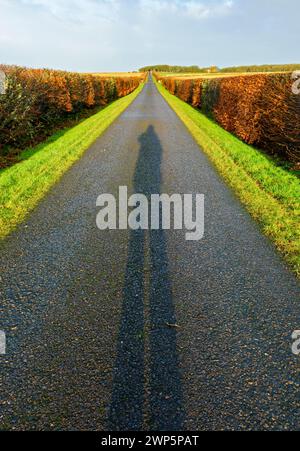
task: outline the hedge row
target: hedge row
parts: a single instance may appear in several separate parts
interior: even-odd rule
[[[46,135],[69,118],[76,118],[81,113],[87,112],[97,107],[104,106],[114,100],[127,95],[134,91],[144,79],[144,75],[107,77],[66,72],[44,69],[29,69],[18,67],[0,65],[0,70],[6,74],[6,90],[4,95],[0,95],[0,155],[8,152],[11,147],[20,148],[35,143],[38,137]]]
[[[165,77],[157,76],[158,80],[173,94],[195,107],[201,109],[203,113],[211,117],[225,129],[234,134],[245,142],[294,162],[300,162],[300,96],[293,93],[292,85],[295,81],[290,73],[286,74],[268,74],[244,75],[225,78],[210,79]]]

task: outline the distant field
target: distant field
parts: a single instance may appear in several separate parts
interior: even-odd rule
[[[115,77],[141,77],[141,73],[131,72],[133,73],[121,72],[114,72],[112,73],[93,73],[89,74],[92,75],[102,77],[110,77],[108,76]]]
[[[217,78],[236,77],[241,76],[262,75],[260,74],[266,75],[270,75],[274,74],[283,73],[284,72],[254,72],[236,73],[238,72],[232,73],[202,73],[204,74],[198,73],[180,73],[160,72],[160,76],[164,77],[168,77],[186,79],[198,79]]]

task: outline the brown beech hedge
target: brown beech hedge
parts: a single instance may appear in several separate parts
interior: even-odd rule
[[[102,76],[74,73],[44,69],[29,69],[20,67],[0,65],[0,70],[6,74],[6,89],[5,94],[0,95],[0,154],[8,153],[10,148],[23,148],[28,145],[34,144],[38,138],[46,135],[69,119],[78,118],[79,114],[91,112],[97,107],[105,106],[114,100],[127,95],[134,91],[144,79],[144,74],[133,76]]]
[[[163,77],[157,74],[157,78],[170,92],[212,118],[225,129],[234,134],[245,142],[294,162],[300,162],[300,95],[295,94],[292,89],[294,81],[290,72],[280,74],[266,74],[244,75],[220,78],[207,79],[203,78],[187,78]]]

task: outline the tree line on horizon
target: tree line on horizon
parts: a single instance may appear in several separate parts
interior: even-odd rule
[[[215,66],[210,68],[200,68],[200,67],[196,65],[188,66],[183,66],[161,65],[154,65],[152,66],[147,66],[140,69],[138,70],[141,72],[147,72],[152,71],[161,72],[182,73],[199,73],[212,71],[218,72],[219,69]]]
[[[296,70],[300,70],[300,64],[285,64],[281,65],[277,64],[275,65],[260,65],[238,66],[224,68],[220,68],[216,66],[213,66],[205,68],[201,68],[197,65],[187,66],[158,65],[146,66],[138,70],[141,72],[145,72],[154,71],[159,72],[182,73],[236,73],[259,72],[291,72]]]

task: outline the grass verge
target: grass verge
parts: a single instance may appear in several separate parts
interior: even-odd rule
[[[189,105],[171,94],[158,83],[156,83],[159,91],[184,123],[195,139],[213,163],[219,172],[234,191],[250,213],[260,224],[264,232],[275,244],[277,248],[283,255],[296,274],[300,277],[300,180],[296,175],[290,174],[284,169],[277,166],[271,158],[258,150],[244,143],[223,129],[217,124]]]
[[[142,84],[135,92],[114,102],[96,114],[72,128],[58,132],[43,143],[31,149],[25,151],[20,155],[21,162],[0,172],[0,240],[8,235],[17,225],[23,221],[29,212],[33,209],[49,190],[61,177],[83,154],[97,138],[101,135],[138,95],[144,86]]]

